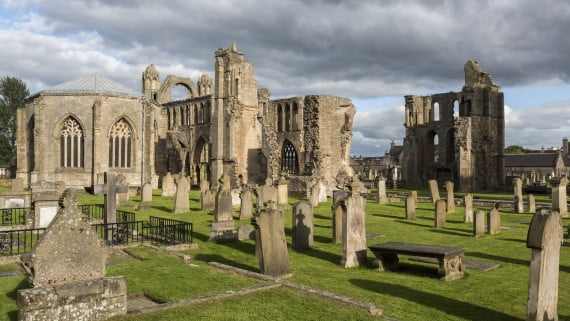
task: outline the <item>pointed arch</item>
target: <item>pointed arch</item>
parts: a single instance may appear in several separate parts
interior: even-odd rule
[[[296,150],[293,144],[289,140],[285,140],[283,144],[281,162],[281,171],[292,174],[298,174],[299,172],[298,159],[298,155]]]
[[[60,144],[60,167],[65,168],[80,168],[84,167],[84,142],[85,132],[81,124],[76,117],[69,115],[60,124],[58,133]]]
[[[131,124],[125,117],[120,117],[111,127],[109,133],[109,168],[130,168],[133,166],[134,140],[135,133]]]
[[[278,104],[277,111],[277,120],[276,131],[278,132],[283,131],[283,123],[282,108],[281,104]]]

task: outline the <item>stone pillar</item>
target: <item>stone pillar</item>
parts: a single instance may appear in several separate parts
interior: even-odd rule
[[[342,239],[342,226],[343,218],[346,214],[347,209],[345,202],[348,195],[347,191],[339,190],[334,190],[333,193],[332,216],[333,219],[332,226],[333,231],[332,242],[336,244],[341,243]]]
[[[521,178],[517,177],[513,179],[514,195],[514,209],[515,213],[524,213],[524,207],[522,193],[522,183]]]
[[[189,212],[189,200],[188,181],[186,177],[180,177],[177,182],[176,187],[176,191],[174,199],[174,203],[173,212],[176,213]]]
[[[428,186],[430,191],[430,195],[433,203],[435,204],[440,198],[437,181],[435,180],[429,180],[428,182]]]
[[[528,212],[533,213],[537,212],[536,211],[536,205],[535,198],[533,194],[529,194],[527,195],[528,205]]]
[[[256,228],[256,253],[262,273],[268,275],[278,277],[290,274],[289,261],[287,247],[285,236],[284,225],[283,212],[278,205],[271,201],[269,201],[266,206],[256,213],[252,222]]]
[[[488,212],[487,217],[487,233],[491,235],[497,234],[500,233],[500,214],[497,208],[495,207],[494,207]]]
[[[561,217],[568,217],[567,202],[567,197],[566,188],[569,180],[565,177],[560,178],[554,178],[549,181],[552,187],[552,209],[558,211]]]
[[[292,226],[292,244],[293,248],[300,250],[310,248],[312,248],[313,244],[313,208],[309,202],[304,200],[301,200],[293,205]]]
[[[539,321],[558,320],[557,310],[558,292],[558,285],[560,258],[560,250],[563,239],[563,234],[562,221],[558,212],[554,210],[539,209],[532,219],[530,225],[527,237],[527,247],[533,250],[531,258],[527,310],[527,321]]]
[[[437,227],[443,227],[445,226],[447,205],[445,200],[441,200],[436,201],[435,206],[435,222],[434,226]]]
[[[464,197],[464,223],[474,222],[473,221],[473,197],[471,193],[467,193]]]
[[[484,235],[485,231],[485,214],[483,211],[477,210],[475,213],[474,217],[473,230],[473,236],[478,237]]]
[[[356,267],[367,262],[367,257],[366,253],[367,249],[366,242],[365,219],[365,208],[366,200],[358,193],[358,189],[349,194],[346,200],[346,213],[343,217],[342,224],[342,235],[343,253],[341,263],[345,268]]]
[[[447,211],[448,213],[452,213],[455,212],[455,208],[454,189],[454,183],[450,181],[447,181],[445,185],[446,185],[447,197]]]
[[[415,219],[416,217],[416,199],[412,196],[411,195],[407,197],[405,201],[405,207],[406,219]]]
[[[386,178],[382,176],[380,176],[378,180],[378,204],[384,204],[388,203],[388,198],[386,192]]]
[[[240,216],[239,219],[241,220],[250,219],[253,215],[253,198],[251,190],[247,189],[243,189],[240,194],[241,202],[240,212]]]

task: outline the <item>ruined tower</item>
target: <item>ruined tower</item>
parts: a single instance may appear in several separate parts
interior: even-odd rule
[[[442,93],[429,96],[405,96],[405,120],[406,136],[404,140],[404,151],[402,159],[403,178],[408,186],[423,185],[430,179],[436,179],[440,181],[452,180],[463,191],[479,191],[496,189],[504,185],[504,146],[505,136],[504,97],[499,86],[493,83],[490,74],[482,71],[477,61],[470,60],[465,63],[465,84],[461,92]]]

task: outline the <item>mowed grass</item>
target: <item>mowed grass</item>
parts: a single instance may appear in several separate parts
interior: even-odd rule
[[[431,203],[418,203],[417,220],[404,220],[404,203],[399,202],[382,205],[369,201],[366,207],[366,222],[369,244],[393,241],[457,246],[466,248],[466,259],[500,263],[501,268],[488,272],[468,270],[465,279],[450,282],[440,281],[436,275],[437,266],[409,261],[404,255],[400,257],[400,270],[396,272],[380,272],[372,269],[373,254],[368,252],[369,265],[346,270],[340,266],[342,245],[332,243],[331,199],[315,209],[315,242],[312,250],[297,251],[289,247],[289,253],[293,282],[371,302],[383,308],[386,316],[400,320],[525,320],[527,298],[530,252],[525,243],[527,230],[532,215],[501,212],[501,225],[515,227],[519,229],[503,230],[499,235],[476,238],[471,236],[472,225],[463,223],[463,208],[458,206],[455,212],[448,214],[446,228],[433,228],[434,209]],[[137,221],[152,215],[192,222],[194,226],[194,242],[198,244],[198,249],[184,251],[194,258],[194,266],[185,265],[176,258],[144,248],[132,248],[127,251],[139,260],[108,267],[109,275],[123,275],[127,277],[129,295],[145,294],[157,301],[165,302],[254,285],[255,281],[211,268],[206,262],[215,261],[259,272],[254,241],[219,244],[207,242],[213,215],[199,210],[198,191],[190,191],[190,213],[171,214],[173,199],[159,197],[160,191],[156,189],[150,211],[137,213]],[[153,314],[122,317],[118,320],[312,320],[365,320],[370,317],[359,310],[320,298],[310,296],[288,289],[276,289]],[[28,287],[25,276],[0,277],[0,320],[15,320],[15,289]],[[570,267],[570,245],[565,243],[561,250],[561,256],[558,305],[560,320],[570,320]],[[285,226],[287,241],[290,246],[291,212],[290,206],[285,212]],[[102,203],[102,196],[81,195],[80,203]],[[125,210],[133,210],[140,198],[133,196]],[[250,222],[236,220],[236,226]],[[570,219],[564,219],[563,223],[565,227],[570,223]],[[290,204],[298,201],[291,197]]]

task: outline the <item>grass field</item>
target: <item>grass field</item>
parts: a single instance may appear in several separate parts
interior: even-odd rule
[[[342,245],[332,243],[331,200],[315,209],[315,243],[313,249],[300,251],[289,248],[292,276],[291,281],[373,303],[383,308],[386,316],[400,320],[525,320],[530,252],[524,244],[531,214],[514,214],[501,212],[502,225],[517,228],[503,231],[498,235],[475,238],[471,236],[471,224],[465,224],[462,219],[463,207],[457,207],[456,212],[448,214],[446,228],[433,228],[433,204],[419,203],[416,220],[405,220],[403,202],[379,205],[369,201],[366,207],[366,224],[369,244],[393,241],[465,247],[467,259],[499,263],[501,268],[488,272],[468,270],[464,279],[451,282],[440,281],[436,276],[436,265],[413,262],[401,257],[401,269],[396,272],[379,272],[370,267],[374,256],[368,252],[369,265],[351,269],[340,268]],[[200,248],[184,251],[193,257],[194,266],[184,265],[180,260],[163,253],[140,247],[127,249],[133,258],[108,267],[108,275],[126,275],[129,295],[145,295],[159,302],[166,302],[250,286],[259,282],[208,267],[206,262],[215,261],[254,271],[259,271],[253,241],[218,244],[207,241],[213,214],[199,211],[198,191],[191,191],[191,211],[187,213],[171,214],[173,199],[159,197],[160,191],[156,190],[151,209],[146,212],[137,212],[137,220],[145,219],[150,215],[173,218],[194,223],[194,240]],[[119,317],[113,320],[366,320],[373,318],[364,312],[327,300],[302,294],[291,289],[280,288],[151,314]],[[16,289],[28,287],[25,276],[0,277],[0,320],[16,320]],[[570,246],[566,243],[562,246],[558,305],[560,320],[570,320],[570,271]],[[285,211],[285,228],[289,245],[291,228],[291,209]],[[79,203],[103,203],[100,196],[82,195]],[[18,268],[13,266],[0,266],[0,271],[9,271]],[[129,201],[130,206],[138,204],[138,196]],[[564,219],[564,227],[570,223],[570,219]],[[236,221],[236,225],[248,223],[244,221]],[[291,205],[298,200],[290,198]]]

